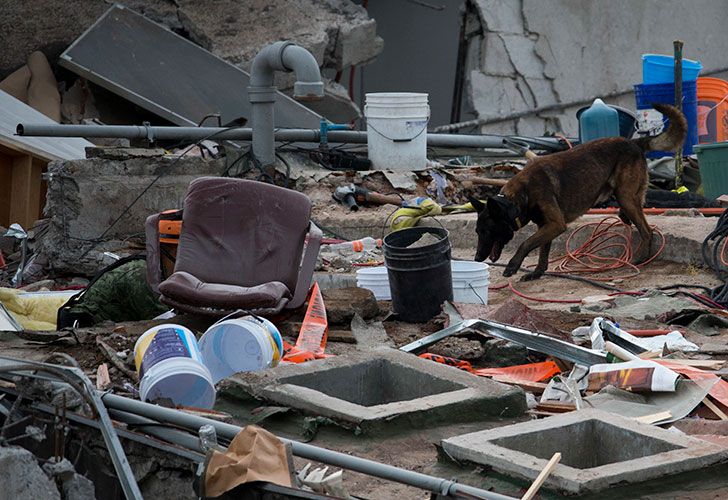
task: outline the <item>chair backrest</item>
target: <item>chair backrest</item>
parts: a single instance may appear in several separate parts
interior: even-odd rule
[[[311,203],[307,196],[298,192],[260,182],[227,178],[204,177],[196,179],[190,184],[184,203],[183,222],[175,267],[175,271],[186,271],[204,282],[248,286],[252,286],[272,281],[281,281],[293,293],[296,285],[304,242],[309,226]]]

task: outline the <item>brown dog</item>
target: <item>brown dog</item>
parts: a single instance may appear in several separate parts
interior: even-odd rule
[[[540,248],[538,264],[533,272],[524,275],[523,281],[540,278],[546,270],[552,240],[565,231],[568,223],[578,218],[595,205],[614,195],[620,206],[619,217],[627,224],[633,223],[637,227],[641,240],[635,263],[645,262],[651,254],[651,230],[642,211],[648,179],[647,167],[644,153],[650,151],[674,151],[683,144],[687,130],[687,123],[682,113],[673,106],[654,103],[653,107],[671,120],[668,130],[656,136],[634,139],[616,137],[591,141],[568,150],[534,159],[505,185],[497,196],[489,198],[486,204],[474,199],[470,200],[478,212],[477,228],[478,244],[475,261],[484,261],[488,256],[494,263],[498,260],[504,247],[513,237],[516,231],[531,221],[537,224],[538,230],[522,243],[504,270],[503,276],[512,276],[518,271],[525,257],[536,248]]]

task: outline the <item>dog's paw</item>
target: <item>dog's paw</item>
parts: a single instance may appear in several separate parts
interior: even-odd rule
[[[535,271],[526,274],[521,277],[520,281],[524,282],[536,280],[542,277],[543,276],[543,272],[539,271]]]
[[[503,276],[505,277],[509,277],[515,275],[518,270],[518,266],[512,266],[511,264],[507,265],[503,272]]]

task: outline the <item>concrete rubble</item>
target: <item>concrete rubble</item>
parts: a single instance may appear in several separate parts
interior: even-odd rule
[[[508,205],[510,188],[539,167],[532,162],[588,150],[574,114],[597,97],[633,111],[641,54],[670,51],[664,40],[684,39],[685,57],[702,59],[702,76],[726,77],[722,9],[714,2],[576,3],[566,0],[462,1],[460,44],[453,84],[451,124],[435,128],[428,107],[412,136],[391,135],[371,116],[362,118],[363,95],[374,90],[427,90],[425,80],[400,88],[373,89],[365,74],[386,48],[367,2],[348,0],[245,1],[129,0],[111,10],[103,0],[9,2],[0,23],[7,40],[0,55],[0,96],[17,106],[17,117],[40,116],[17,129],[16,112],[0,121],[0,223],[0,282],[0,497],[72,500],[238,498],[532,498],[599,497],[620,498],[725,497],[728,490],[728,327],[728,217],[705,189],[713,186],[704,156],[649,160],[644,212],[654,230],[649,261],[635,262],[640,239],[624,208],[604,196],[544,247],[551,251],[544,276],[526,275],[541,260],[534,248],[515,275],[503,271],[516,249],[543,228],[546,211]],[[278,94],[275,114],[268,83],[230,91],[233,107],[245,91],[247,112],[223,119],[220,105],[196,127],[179,128],[171,106],[144,107],[144,99],[60,58],[103,14],[120,24],[123,11],[141,25],[220,64],[220,59],[248,71],[260,50],[279,50],[250,81],[270,81],[294,99]],[[391,170],[369,169],[375,133],[393,150],[422,142],[423,162]],[[443,20],[452,14],[452,7],[414,0],[402,3]],[[283,124],[292,108],[312,120],[304,131]],[[551,169],[546,182],[564,187],[551,207],[558,214],[568,190]],[[500,233],[514,235],[500,247],[478,244]],[[700,132],[718,132],[719,119],[705,118]],[[196,92],[179,83],[184,103],[196,103]],[[97,31],[113,53],[117,34]]]

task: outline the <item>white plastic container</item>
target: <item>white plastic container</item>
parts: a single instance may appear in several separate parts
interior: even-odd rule
[[[277,328],[268,320],[251,316],[226,320],[212,325],[200,339],[200,350],[205,364],[211,372],[214,383],[239,372],[260,371],[277,365],[281,358],[283,349],[282,340]]]
[[[214,406],[216,392],[211,373],[205,366],[195,336],[189,329],[177,324],[162,324],[147,330],[136,342],[134,348],[135,362],[140,378],[140,396],[143,401],[152,401],[162,398],[169,399],[176,405],[210,409]]]
[[[453,302],[480,304],[488,305],[489,266],[482,262],[453,260],[451,263],[452,269]],[[391,300],[387,271],[385,266],[363,268],[357,271],[357,287],[371,290],[377,300]]]
[[[385,266],[378,266],[374,267],[363,267],[356,271],[357,286],[360,288],[364,288],[372,291],[374,293],[376,300],[391,300],[391,295],[387,270]]]
[[[373,165],[373,169],[381,170],[404,171],[420,170],[426,168],[427,130],[430,114],[428,103],[428,94],[422,93],[367,93],[364,111],[367,125],[367,134],[368,156]]]

